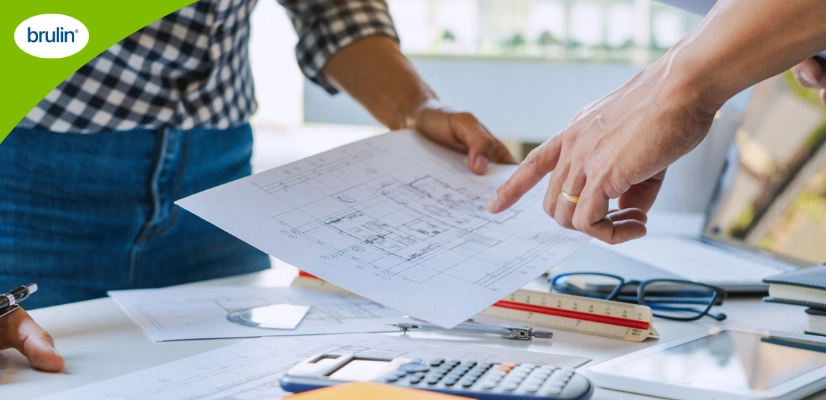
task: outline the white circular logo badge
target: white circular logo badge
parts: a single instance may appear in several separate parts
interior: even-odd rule
[[[85,25],[75,18],[60,14],[41,14],[27,19],[18,25],[14,33],[15,42],[20,49],[30,55],[40,58],[63,58],[76,54],[85,47],[89,39],[89,32]]]

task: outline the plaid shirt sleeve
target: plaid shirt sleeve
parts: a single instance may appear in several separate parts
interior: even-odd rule
[[[302,71],[309,79],[322,87],[332,95],[339,91],[324,77],[322,70],[331,57],[341,49],[361,38],[373,35],[382,35],[390,37],[398,42],[399,40],[389,13],[385,0],[278,0],[287,10],[299,38],[295,49],[298,63]]]

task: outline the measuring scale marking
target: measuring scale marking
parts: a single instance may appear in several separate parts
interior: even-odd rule
[[[544,293],[520,290],[483,311],[483,315],[528,323],[534,325],[633,341],[641,341],[651,336],[656,336],[656,331],[651,324],[652,313],[649,307],[561,294]]]

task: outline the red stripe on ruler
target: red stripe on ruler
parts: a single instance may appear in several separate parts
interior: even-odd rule
[[[299,276],[313,279],[317,279],[319,280],[321,279],[317,277],[302,270],[299,270]]]
[[[530,312],[540,314],[583,320],[620,326],[637,329],[646,330],[650,329],[650,323],[645,321],[632,320],[577,311],[566,310],[531,304],[502,300],[492,306],[503,308]]]

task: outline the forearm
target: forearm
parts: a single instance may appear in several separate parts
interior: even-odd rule
[[[346,47],[334,55],[324,67],[323,72],[332,83],[349,94],[364,107],[380,122],[391,129],[410,127],[410,121],[419,109],[430,100],[436,99],[435,94],[422,80],[408,60],[400,51],[397,43],[390,38],[376,35],[363,38]]]
[[[787,1],[765,0],[720,0],[699,27],[673,47],[662,61],[666,79],[679,83],[679,90],[690,97],[694,96],[712,110],[719,107],[728,99],[750,86],[790,68],[797,63],[826,49],[826,4],[821,0],[795,0]]]

